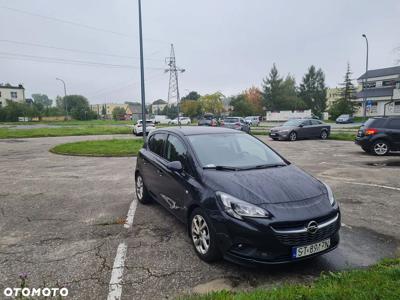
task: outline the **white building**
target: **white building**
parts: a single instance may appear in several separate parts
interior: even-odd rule
[[[357,99],[355,100],[359,104],[359,108],[355,115],[358,116],[363,116],[364,107],[363,106],[364,100],[366,104],[366,112],[367,116],[399,115],[400,115],[400,66],[394,67],[372,70],[370,70],[358,78],[358,82],[362,87],[361,91],[357,93]]]
[[[25,103],[25,90],[23,86],[21,84],[17,86],[13,86],[8,84],[4,85],[0,84],[0,108],[6,106],[7,104],[7,100],[21,103]]]

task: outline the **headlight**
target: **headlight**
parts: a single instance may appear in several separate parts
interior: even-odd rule
[[[239,219],[243,219],[242,217],[265,218],[270,217],[270,214],[265,210],[259,207],[238,199],[228,194],[221,192],[217,192],[216,195],[221,200],[223,207],[224,211],[231,216]]]
[[[327,190],[329,200],[332,206],[334,206],[336,201],[335,200],[333,193],[331,189],[326,183],[322,182],[326,188]]]

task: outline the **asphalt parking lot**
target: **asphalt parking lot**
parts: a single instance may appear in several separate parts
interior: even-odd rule
[[[112,138],[117,136],[98,136],[94,137],[71,137],[0,140],[0,292],[6,287],[18,287],[20,283],[19,274],[24,272],[28,274],[27,284],[31,287],[68,287],[70,299],[106,299],[115,269],[120,269],[118,287],[122,289],[122,299],[166,299],[194,291],[203,292],[212,288],[249,289],[256,287],[266,287],[287,282],[308,282],[322,272],[367,266],[384,257],[399,255],[400,239],[400,181],[400,156],[396,155],[380,158],[368,155],[351,142],[333,141],[319,141],[275,142],[266,137],[261,138],[293,163],[330,184],[341,206],[343,223],[340,247],[327,255],[297,264],[255,268],[244,268],[225,262],[209,265],[199,260],[193,251],[183,225],[157,204],[145,206],[138,204],[135,211],[134,178],[135,158],[97,158],[60,156],[47,152],[52,146],[71,141]],[[126,245],[122,268],[115,263],[120,244]],[[127,226],[122,225],[129,211],[135,212],[132,224]]]

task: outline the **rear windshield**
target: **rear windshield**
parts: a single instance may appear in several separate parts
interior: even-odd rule
[[[376,128],[380,128],[384,127],[385,123],[386,123],[386,119],[382,118],[370,118],[364,123],[364,127],[367,128],[371,128],[375,127]]]
[[[225,121],[223,122],[228,123],[234,123],[239,122],[239,118],[227,118],[223,120]]]

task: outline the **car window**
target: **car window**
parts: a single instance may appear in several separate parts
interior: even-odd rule
[[[367,128],[384,128],[385,122],[386,124],[386,119],[384,118],[371,118],[365,122],[364,127]]]
[[[261,141],[247,134],[237,133],[231,133],[227,134],[195,135],[187,136],[202,166],[206,168],[221,166],[244,168],[254,167],[259,165],[272,164],[286,164],[280,157]]]
[[[162,157],[163,157],[163,153],[164,145],[167,135],[163,133],[158,133],[151,136],[148,142],[148,146],[150,151]]]
[[[167,140],[166,147],[166,159],[171,162],[174,161],[179,161],[181,162],[184,169],[184,170],[188,171],[189,170],[188,155],[187,149],[183,142],[177,137],[173,135],[169,135]]]
[[[389,120],[387,127],[387,128],[392,129],[396,129],[400,130],[400,119],[393,119]]]
[[[322,124],[322,122],[318,120],[311,120],[312,125],[318,125]]]
[[[308,126],[311,125],[311,121],[309,120],[305,120],[307,121],[303,121],[301,124],[304,126]]]

